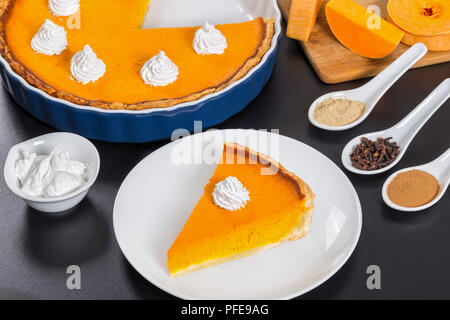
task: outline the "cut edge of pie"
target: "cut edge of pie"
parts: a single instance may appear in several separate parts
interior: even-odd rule
[[[224,147],[227,148],[234,148],[236,152],[242,151],[240,152],[258,157],[257,159],[263,159],[265,163],[271,164],[277,168],[277,174],[290,181],[298,188],[298,191],[305,200],[304,208],[298,223],[290,232],[288,235],[276,242],[264,246],[241,252],[231,256],[206,261],[200,264],[191,265],[188,268],[182,269],[174,273],[169,272],[171,277],[175,278],[183,275],[192,272],[231,261],[246,257],[278,246],[285,242],[298,240],[306,236],[308,233],[312,223],[312,216],[314,209],[314,203],[315,195],[312,191],[309,185],[293,173],[284,168],[280,163],[268,156],[255,151],[249,148],[236,143],[225,142]]]
[[[229,79],[218,86],[194,93],[184,97],[164,99],[151,101],[145,101],[136,103],[128,104],[120,102],[109,102],[98,100],[94,100],[83,98],[71,93],[57,89],[42,80],[20,62],[14,55],[6,40],[6,26],[8,19],[10,9],[16,0],[0,0],[0,53],[9,64],[13,71],[34,87],[39,89],[56,98],[62,99],[79,105],[90,106],[103,109],[116,110],[142,110],[154,108],[165,108],[174,106],[182,103],[195,101],[213,93],[218,92],[223,90],[233,83],[245,77],[251,69],[258,65],[271,47],[273,37],[275,33],[275,18],[263,19],[265,26],[265,33],[261,40],[261,43],[253,56],[249,57],[241,68]]]

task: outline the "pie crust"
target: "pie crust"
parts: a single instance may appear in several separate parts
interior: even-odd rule
[[[42,90],[51,96],[69,101],[79,105],[86,105],[106,109],[142,110],[152,108],[162,108],[169,107],[186,102],[196,101],[205,96],[225,89],[234,82],[242,78],[253,68],[259,63],[270,48],[274,34],[275,22],[274,18],[264,19],[265,27],[265,33],[258,48],[253,56],[249,57],[239,70],[229,79],[218,86],[206,89],[202,91],[194,93],[184,97],[164,99],[151,101],[144,101],[130,104],[124,103],[118,101],[112,102],[97,100],[86,99],[65,91],[59,90],[48,84],[37,76],[20,62],[15,56],[7,42],[6,37],[6,27],[10,9],[14,4],[16,0],[0,0],[0,52],[3,57],[10,65],[13,70],[31,85]]]

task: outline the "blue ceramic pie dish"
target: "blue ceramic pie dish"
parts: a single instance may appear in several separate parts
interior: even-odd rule
[[[174,130],[182,128],[192,131],[194,127],[194,121],[201,121],[204,129],[219,124],[242,110],[259,94],[271,75],[275,62],[281,36],[281,15],[275,0],[265,0],[267,7],[261,6],[261,1],[241,0],[246,9],[253,13],[251,16],[276,17],[275,32],[271,47],[258,65],[251,70],[246,76],[232,84],[224,90],[208,95],[197,101],[179,104],[168,108],[158,108],[139,111],[123,110],[106,110],[88,106],[78,105],[65,100],[56,98],[31,85],[13,71],[8,63],[0,55],[0,73],[3,84],[17,102],[21,106],[35,117],[59,130],[75,133],[91,139],[113,142],[140,143],[170,138]]]

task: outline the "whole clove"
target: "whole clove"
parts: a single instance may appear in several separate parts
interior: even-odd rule
[[[360,144],[355,147],[350,157],[353,167],[362,170],[371,171],[380,169],[385,167],[392,163],[400,153],[400,148],[396,141],[390,141],[393,137],[385,138],[380,137],[373,141],[365,137],[363,137]]]

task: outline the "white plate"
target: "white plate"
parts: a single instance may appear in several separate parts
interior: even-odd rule
[[[114,229],[120,248],[133,267],[146,279],[166,292],[183,299],[289,299],[307,292],[324,282],[343,266],[353,251],[359,239],[362,223],[362,217],[359,199],[351,183],[342,171],[326,157],[309,146],[290,138],[267,132],[248,130],[228,130],[202,133],[173,142],[152,153],[136,166],[127,177],[120,188],[115,203],[113,217]],[[182,228],[195,205],[202,195],[203,189],[216,167],[210,164],[199,164],[201,152],[194,152],[196,164],[179,164],[174,155],[179,155],[180,147],[204,145],[208,142],[219,150],[223,147],[222,141],[213,137],[224,136],[226,141],[237,141],[259,151],[266,152],[308,183],[316,195],[315,209],[310,233],[303,239],[285,244],[252,256],[209,268],[173,279],[169,275],[166,264],[166,253]],[[274,147],[269,153],[263,146],[267,140],[272,147],[279,143],[278,153]],[[245,139],[259,133],[259,139]]]

